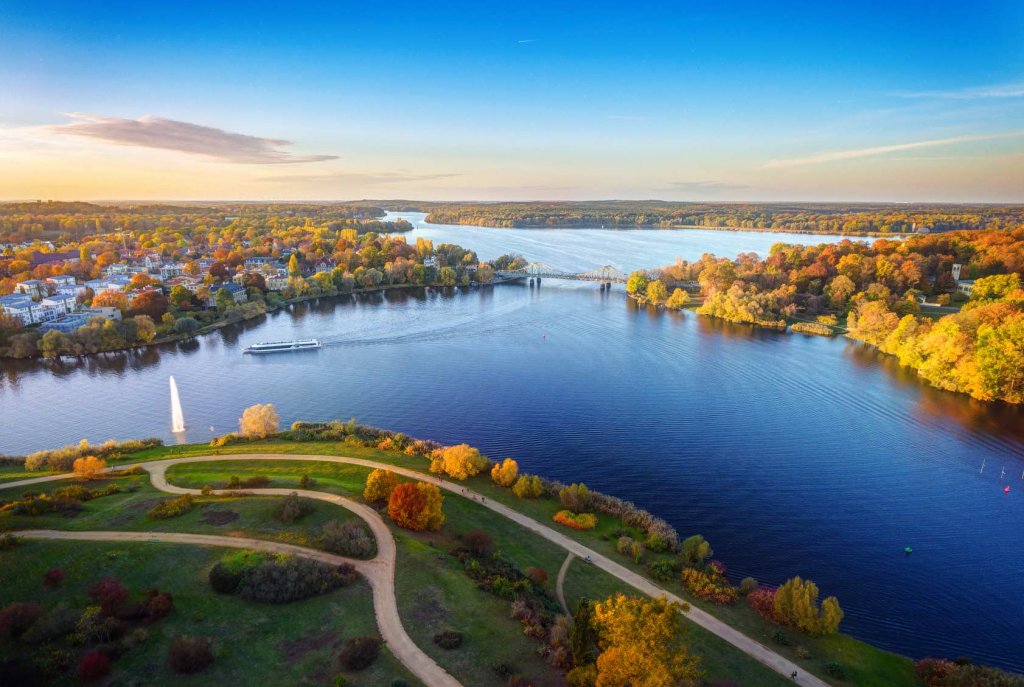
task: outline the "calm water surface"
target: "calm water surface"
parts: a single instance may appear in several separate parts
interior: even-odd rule
[[[177,377],[192,442],[234,429],[244,406],[272,401],[285,420],[349,418],[445,442],[470,441],[493,457],[516,456],[524,469],[567,481],[584,479],[595,488],[628,498],[671,521],[683,535],[704,533],[735,579],[749,574],[772,584],[798,573],[817,581],[825,594],[837,594],[846,612],[845,632],[910,656],[963,655],[1024,671],[1024,414],[923,387],[887,360],[851,342],[751,330],[698,317],[636,309],[619,288],[603,294],[593,285],[546,281],[541,289],[512,285],[452,292],[416,291],[355,299],[323,299],[178,346],[92,359],[80,365],[4,364],[0,382],[0,452],[14,453],[76,441],[156,435],[170,439],[167,376]],[[625,270],[703,253],[765,252],[778,235],[705,232],[600,232],[588,252],[527,250],[528,242],[580,242],[577,231],[496,230],[440,227],[416,229],[426,235],[475,247],[484,259],[511,250],[567,270],[613,263]],[[254,341],[316,336],[334,343],[317,352],[258,357],[242,356],[241,349]]]

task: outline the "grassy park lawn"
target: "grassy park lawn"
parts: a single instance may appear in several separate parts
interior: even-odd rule
[[[477,589],[448,551],[457,545],[458,536],[470,529],[485,529],[495,540],[498,547],[522,570],[535,565],[547,571],[552,589],[565,552],[499,515],[461,497],[447,493],[445,503],[447,523],[441,533],[418,535],[393,528],[398,542],[398,592],[400,609],[408,631],[422,648],[457,677],[472,684],[501,684],[490,667],[499,661],[536,680],[552,672],[534,652],[539,644],[523,636],[517,623],[508,617],[508,603]],[[0,527],[72,527],[76,529],[160,529],[196,532],[231,532],[297,543],[314,541],[316,529],[325,517],[349,517],[343,509],[323,504],[294,526],[285,527],[271,518],[271,497],[209,497],[211,502],[187,515],[162,522],[147,518],[140,502],[163,497],[143,481],[135,494],[106,497],[85,504],[87,510],[62,524],[58,515],[32,519],[30,523],[6,521],[0,512]],[[827,662],[839,662],[846,671],[846,683],[862,685],[915,685],[912,662],[844,635],[813,639],[787,629],[788,646],[773,640],[777,628],[758,617],[741,601],[731,607],[689,600],[829,682],[838,682],[823,671]],[[303,474],[316,480],[311,488],[359,499],[370,468],[352,465],[291,460],[251,462],[229,461],[174,465],[167,470],[168,480],[176,485],[197,488],[223,486],[229,476],[267,475],[271,487],[296,488]],[[212,448],[205,444],[150,448],[117,462],[128,463],[179,457],[257,453],[337,455],[369,459],[428,473],[425,458],[336,442],[297,442],[266,440]],[[556,499],[520,499],[482,475],[465,481],[466,486],[554,528],[645,576],[645,564],[671,555],[647,553],[642,565],[616,552],[615,543],[621,533],[643,539],[640,533],[603,514],[594,530],[580,531],[558,526],[550,518],[561,508]],[[777,676],[723,641],[687,622],[692,650],[703,658],[709,678],[738,680],[740,684],[776,684]],[[570,608],[581,595],[598,600],[616,591],[634,593],[631,588],[591,566],[576,560],[570,568],[565,589]],[[447,627],[466,633],[463,648],[444,652],[430,641],[434,633]],[[226,527],[202,523],[202,510],[223,508],[239,512],[239,519]],[[688,599],[678,579],[658,584]],[[137,518],[125,520],[125,512],[135,508],[142,511]],[[810,658],[798,658],[797,647],[810,652]]]
[[[148,638],[113,663],[112,683],[157,685],[204,684],[276,684],[283,685],[328,684],[339,671],[334,657],[341,642],[351,637],[377,633],[370,590],[365,581],[312,599],[283,605],[258,604],[212,592],[206,580],[208,569],[227,551],[219,548],[162,544],[48,541],[26,541],[12,550],[0,552],[0,570],[18,570],[0,585],[0,606],[15,601],[34,601],[47,610],[62,602],[80,612],[89,602],[87,588],[98,579],[115,575],[134,595],[154,586],[173,595],[175,605],[169,616],[147,627]],[[190,679],[176,675],[167,667],[166,650],[172,640],[183,634],[211,637],[215,642],[216,661],[204,672]],[[419,684],[385,648],[376,662],[363,672],[345,673],[351,685],[388,687],[395,678],[405,679],[410,685]],[[11,641],[0,643],[0,656],[43,654],[38,648]],[[62,566],[67,576],[57,589],[45,589],[41,583],[44,571]],[[71,673],[54,684],[76,684],[72,673],[85,648],[61,642],[73,658]]]

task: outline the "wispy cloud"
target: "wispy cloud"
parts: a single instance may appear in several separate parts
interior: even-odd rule
[[[1024,82],[1017,83],[966,88],[967,89],[897,92],[892,95],[903,98],[920,99],[928,98],[937,99],[971,100],[997,98],[1013,98],[1024,97]]]
[[[527,39],[523,39],[517,40],[518,45],[519,44],[525,44],[532,43],[536,42],[536,39],[530,38]]]
[[[747,189],[749,186],[741,184],[737,184],[708,180],[706,181],[684,181],[670,182],[668,190],[700,194],[714,194],[731,191]]]
[[[1024,132],[1008,132],[998,134],[965,136],[872,147],[838,151],[825,152],[805,157],[775,160],[767,162],[763,167],[769,169],[785,168],[825,163],[836,161],[878,156],[901,151],[957,144],[959,143],[983,141],[1022,136]]]
[[[314,162],[337,159],[335,155],[297,155],[280,149],[293,144],[286,140],[265,138],[230,132],[222,129],[148,115],[135,119],[126,119],[83,113],[68,113],[74,121],[68,124],[45,127],[48,132],[101,140],[120,145],[161,149],[211,157],[226,162],[245,164],[280,164]]]
[[[457,173],[413,174],[401,172],[364,173],[352,172],[335,172],[335,173],[301,175],[284,175],[261,177],[259,181],[279,183],[328,183],[366,185],[383,185],[408,183],[437,180],[462,176]]]
[[[608,115],[608,119],[612,120],[627,121],[648,121],[652,119],[650,116],[642,115]]]

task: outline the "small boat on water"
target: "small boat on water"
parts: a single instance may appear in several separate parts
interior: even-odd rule
[[[307,340],[301,340],[282,342],[263,342],[254,344],[242,350],[244,354],[263,354],[294,351],[315,350],[321,348],[322,344],[318,339],[309,339]]]

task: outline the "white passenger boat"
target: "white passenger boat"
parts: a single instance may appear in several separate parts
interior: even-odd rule
[[[294,351],[311,350],[319,349],[322,345],[320,341],[316,339],[309,339],[307,340],[301,340],[281,342],[263,342],[254,344],[244,349],[242,353],[249,354],[263,354]]]

